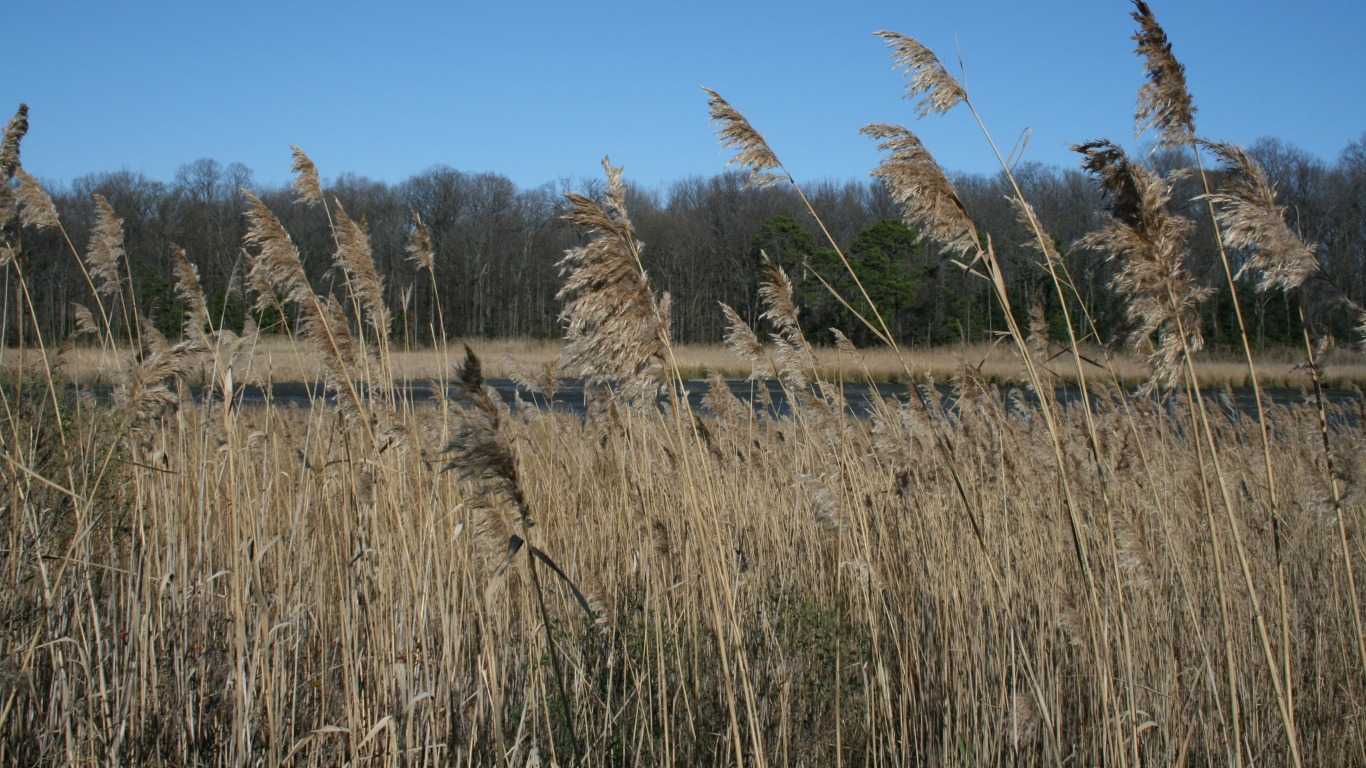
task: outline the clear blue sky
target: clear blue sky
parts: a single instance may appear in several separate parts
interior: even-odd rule
[[[1005,150],[1025,127],[1034,129],[1026,159],[1073,164],[1067,145],[1103,135],[1134,146],[1131,114],[1143,69],[1132,51],[1128,1],[940,2],[631,2],[327,3],[258,2],[74,3],[61,0],[8,0],[4,17],[9,74],[0,80],[0,109],[7,115],[21,99],[33,108],[24,164],[39,178],[64,182],[87,172],[128,169],[169,181],[180,164],[202,157],[247,163],[266,184],[287,179],[290,143],[303,145],[328,178],[345,170],[392,182],[436,164],[504,173],[523,186],[594,174],[604,152],[626,168],[628,178],[648,185],[721,170],[727,155],[715,144],[699,85],[713,86],[742,109],[801,179],[862,177],[875,163],[875,153],[857,129],[870,121],[906,122],[950,170],[988,171],[993,160],[964,113],[916,121],[875,29],[888,28],[919,38],[951,64],[961,50],[969,88]],[[1234,5],[1206,0],[1152,0],[1187,69],[1203,136],[1242,142],[1273,134],[1328,160],[1366,129],[1366,10],[1359,1],[1267,0]]]

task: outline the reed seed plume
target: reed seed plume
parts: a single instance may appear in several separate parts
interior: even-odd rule
[[[10,182],[20,167],[20,145],[28,129],[28,106],[21,102],[15,114],[7,123],[0,146],[0,227],[7,227],[17,215],[15,195]],[[13,259],[12,249],[7,248],[6,262]]]
[[[830,327],[830,331],[834,339],[836,348],[842,353],[849,354],[856,354],[858,350],[855,344],[838,328]]]
[[[724,302],[719,302],[726,322],[723,340],[728,349],[751,365],[751,380],[768,376],[763,344],[748,323],[744,321],[734,309]]]
[[[964,256],[980,252],[982,248],[976,228],[950,181],[917,136],[903,127],[889,124],[871,124],[861,129],[861,133],[877,141],[879,149],[888,154],[871,174],[885,184],[895,202],[901,207],[906,223],[923,231],[946,251]]]
[[[171,346],[155,331],[150,335],[144,327],[143,339],[149,343],[149,350],[140,363],[132,364],[125,372],[122,380],[115,390],[115,401],[125,412],[131,433],[145,449],[161,417],[175,410],[180,404],[178,383],[191,373],[206,350],[201,339],[191,338]]]
[[[562,368],[570,375],[580,376],[592,384],[619,383],[627,399],[652,396],[658,385],[658,373],[664,361],[668,330],[637,256],[643,245],[637,241],[625,206],[625,191],[620,169],[603,160],[609,186],[602,202],[572,192],[566,195],[570,208],[564,219],[588,231],[589,240],[585,245],[568,249],[558,264],[564,282],[556,297],[564,303],[560,318],[566,329]]]
[[[328,389],[339,393],[348,389],[348,381],[352,381],[362,359],[361,348],[349,328],[345,311],[335,296],[321,297],[314,296],[297,303],[301,321],[302,335],[318,350],[323,364],[324,382]],[[353,417],[356,404],[348,397],[337,397],[338,406]]]
[[[707,391],[702,400],[702,404],[710,413],[724,421],[734,421],[746,415],[747,405],[732,392],[725,378],[716,372],[711,372],[708,377],[708,386]]]
[[[175,294],[185,306],[186,332],[192,337],[205,339],[205,329],[210,323],[210,316],[200,281],[197,267],[190,261],[184,249],[177,245],[171,244],[173,273],[175,278]]]
[[[1141,134],[1150,128],[1157,128],[1163,145],[1175,147],[1190,143],[1195,137],[1194,117],[1196,109],[1187,86],[1184,66],[1175,58],[1170,41],[1148,5],[1142,0],[1134,0],[1133,19],[1138,23],[1138,29],[1134,35],[1137,53],[1146,61],[1147,81],[1139,90],[1137,111],[1135,116],[1137,133]]]
[[[1228,246],[1246,251],[1249,257],[1239,271],[1238,278],[1249,271],[1259,273],[1258,291],[1266,291],[1274,287],[1289,291],[1299,288],[1319,271],[1319,263],[1314,246],[1304,242],[1286,223],[1286,208],[1277,204],[1275,190],[1262,166],[1241,148],[1230,144],[1208,143],[1203,145],[1220,159],[1227,178],[1225,185],[1208,197],[1215,207],[1215,216]]]
[[[1288,292],[1300,289],[1306,312],[1312,317],[1333,307],[1344,307],[1361,321],[1362,325],[1357,331],[1358,338],[1366,343],[1366,312],[1326,275],[1319,260],[1316,245],[1304,241],[1288,224],[1285,207],[1278,204],[1274,186],[1262,166],[1242,148],[1232,144],[1203,142],[1202,146],[1219,157],[1226,180],[1224,185],[1207,197],[1214,206],[1215,219],[1228,246],[1245,252],[1248,256],[1237,276],[1251,272],[1258,273],[1257,290],[1263,293],[1275,287]]]
[[[943,114],[966,99],[966,92],[954,77],[950,75],[940,61],[931,50],[914,39],[896,32],[884,30],[873,33],[883,39],[891,50],[894,68],[905,72],[909,80],[906,91],[906,98],[915,102],[916,113],[923,117],[932,114]]]
[[[525,367],[514,367],[510,373],[510,377],[518,387],[529,392],[542,395],[548,403],[554,400],[560,385],[560,372],[557,360],[551,359],[537,365]]]
[[[466,358],[457,371],[455,404],[458,416],[452,435],[443,452],[449,457],[444,469],[454,471],[460,479],[473,485],[476,491],[475,508],[483,516],[500,519],[504,508],[510,507],[524,526],[530,527],[532,522],[527,504],[520,486],[515,458],[500,429],[500,410],[484,384],[481,362],[475,353],[466,345]],[[507,528],[503,520],[499,525],[484,528],[499,533]],[[506,547],[508,539],[504,538],[496,545]]]
[[[422,221],[418,213],[413,210],[411,217],[413,227],[405,245],[405,251],[408,255],[408,259],[420,270],[425,268],[429,273],[434,271],[434,251],[429,228]]]
[[[1189,220],[1171,213],[1167,207],[1172,192],[1169,183],[1152,171],[1132,163],[1120,148],[1108,141],[1100,140],[1072,147],[1083,156],[1083,168],[1097,178],[1103,192],[1111,222],[1104,227],[1083,237],[1080,244],[1105,254],[1120,264],[1111,286],[1128,300],[1126,315],[1135,326],[1129,341],[1136,349],[1146,351],[1154,372],[1150,385],[1174,386],[1180,381],[1182,351],[1196,352],[1203,346],[1198,307],[1211,293],[1209,289],[1199,286],[1186,267],[1186,242],[1193,226]]]
[[[794,288],[787,274],[780,266],[769,261],[765,254],[763,271],[764,275],[760,282],[759,296],[766,309],[762,315],[775,329],[772,338],[779,375],[787,386],[795,392],[804,392],[807,385],[806,371],[814,370],[816,363],[813,350],[801,330]]]
[[[14,175],[19,183],[16,197],[19,205],[19,217],[22,225],[39,230],[59,229],[60,221],[53,200],[37,181],[22,168],[16,168]]]
[[[1047,360],[1047,354],[1049,346],[1049,330],[1043,303],[1037,300],[1031,303],[1029,310],[1028,335],[1027,342],[1031,353],[1040,361]]]
[[[70,306],[72,310],[75,324],[75,335],[78,336],[99,334],[99,328],[90,310],[83,304],[72,302]]]
[[[277,303],[277,293],[283,293],[284,300],[303,306],[313,301],[313,294],[296,247],[281,223],[260,198],[248,190],[243,190],[248,206],[246,213],[248,228],[243,240],[245,246],[255,250],[248,273],[248,280],[257,294],[254,309],[259,312],[272,308]]]
[[[724,147],[735,150],[735,154],[729,162],[750,169],[750,184],[756,187],[765,187],[789,178],[785,172],[774,173],[782,170],[782,164],[761,134],[757,131],[747,119],[717,92],[708,88],[702,88],[707,93],[710,116],[717,128],[718,139]]]
[[[1045,231],[1039,218],[1032,205],[1028,201],[1011,194],[1007,199],[1011,206],[1015,209],[1017,220],[1026,231],[1042,233],[1043,237],[1033,236],[1024,241],[1024,246],[1040,253],[1044,258],[1046,264],[1060,264],[1061,257],[1052,238]]]
[[[360,307],[364,309],[367,319],[380,339],[387,339],[391,327],[390,312],[384,300],[384,281],[376,269],[369,238],[363,227],[347,214],[340,201],[334,199],[334,212],[338,244],[334,259],[336,264],[348,275],[348,283]]]
[[[20,149],[21,143],[29,128],[28,113],[29,109],[26,104],[20,103],[15,114],[7,123],[0,146],[0,177],[7,181],[12,178],[20,166]]]
[[[515,462],[510,448],[499,433],[500,412],[484,383],[484,367],[470,347],[464,348],[464,361],[456,371],[454,404],[458,407],[460,422],[445,449],[449,457],[445,470],[454,470],[462,480],[474,482],[485,495],[514,504],[519,512],[525,512],[526,503],[519,488]]]
[[[291,145],[292,158],[291,171],[295,174],[290,184],[296,195],[296,202],[309,206],[315,206],[323,204],[323,194],[317,168],[309,156],[297,145]]]
[[[123,220],[119,218],[105,197],[97,193],[92,196],[96,207],[96,216],[86,253],[87,265],[99,293],[107,298],[120,294],[119,261],[125,257]]]
[[[139,339],[141,346],[143,359],[164,352],[169,349],[171,345],[152,320],[144,315],[138,315],[139,332]]]

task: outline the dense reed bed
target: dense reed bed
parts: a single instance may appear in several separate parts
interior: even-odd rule
[[[1360,765],[1366,758],[1366,637],[1361,620],[1366,404],[1327,401],[1325,313],[1362,313],[1289,226],[1262,171],[1238,148],[1199,140],[1183,71],[1147,4],[1135,2],[1136,39],[1150,79],[1139,95],[1139,118],[1169,146],[1188,146],[1205,186],[1229,288],[1292,290],[1304,317],[1303,402],[1273,405],[1250,343],[1242,351],[1255,408],[1245,413],[1206,396],[1198,305],[1209,293],[1183,265],[1193,225],[1172,202],[1170,181],[1105,139],[1076,147],[1107,197],[1102,225],[1079,245],[1116,261],[1133,331],[1127,340],[1099,339],[1052,239],[997,151],[1038,270],[1063,311],[1061,334],[1009,293],[989,234],[979,230],[927,147],[908,128],[882,123],[864,129],[886,154],[876,171],[913,223],[959,267],[988,283],[1008,322],[1000,345],[1009,373],[956,365],[952,401],[918,382],[923,369],[890,330],[837,242],[830,241],[855,290],[831,293],[886,349],[813,349],[787,272],[764,265],[759,319],[722,305],[731,370],[782,387],[792,408],[779,412],[737,398],[717,380],[698,410],[680,395],[688,358],[671,340],[671,297],[652,286],[627,206],[622,170],[605,161],[601,195],[568,195],[564,216],[584,233],[561,262],[564,347],[516,375],[524,391],[550,394],[566,376],[587,382],[586,416],[507,406],[487,386],[479,350],[440,344],[434,403],[414,404],[396,384],[410,378],[365,228],[326,195],[313,161],[293,147],[296,199],[328,224],[337,247],[327,289],[320,293],[276,213],[249,192],[242,289],[259,318],[279,317],[293,365],[327,389],[310,407],[244,407],[242,385],[276,375],[255,365],[262,334],[255,322],[230,330],[208,311],[190,255],[173,253],[184,336],[170,341],[144,320],[128,274],[118,212],[98,198],[99,223],[83,253],[66,240],[91,290],[75,310],[83,339],[43,339],[25,286],[27,232],[64,232],[50,200],[19,162],[28,109],[20,107],[0,144],[0,264],[8,271],[3,321],[34,330],[0,387],[0,762],[8,764],[308,765]],[[882,31],[921,116],[968,110],[992,151],[997,147],[968,92],[918,40]],[[759,184],[796,184],[777,153],[738,107],[707,90],[720,138]],[[877,400],[866,419],[846,413],[842,383],[891,376],[911,384],[906,397]],[[82,352],[108,360],[114,402],[96,401],[76,371]],[[439,270],[425,225],[415,216],[407,253],[416,272]],[[992,378],[1022,380],[1035,396],[1002,395]],[[1079,394],[1070,406],[1051,394],[1065,375]],[[1144,358],[1142,394],[1127,388],[1135,362]],[[1202,152],[1220,158],[1218,174],[1204,171]]]
[[[967,367],[984,380],[1001,385],[1019,381],[1021,374],[1018,356],[997,344],[977,343],[965,345],[902,349],[919,381],[948,382]],[[318,352],[277,335],[265,335],[241,354],[239,373],[246,381],[307,382],[315,378],[319,369]],[[557,367],[563,345],[559,340],[472,338],[451,341],[471,345],[483,360],[487,379],[523,379],[550,366]],[[815,347],[816,368],[825,379],[859,381],[870,376],[875,382],[898,383],[905,379],[902,358],[887,348],[863,348],[856,357],[832,347]],[[746,379],[753,370],[751,361],[722,344],[682,344],[674,346],[681,372],[686,379],[704,379],[715,373],[729,379]],[[66,381],[91,386],[116,384],[122,364],[131,350],[80,346],[63,356]],[[1258,350],[1256,361],[1259,382],[1264,386],[1298,390],[1312,389],[1312,378],[1302,365],[1304,350],[1286,347]],[[424,383],[440,378],[443,370],[458,361],[458,352],[428,347],[399,347],[396,342],[390,358],[395,377],[400,382]],[[1203,386],[1250,388],[1249,371],[1239,352],[1222,352],[1202,357],[1196,364]],[[1334,349],[1324,373],[1324,384],[1336,390],[1352,391],[1366,384],[1366,357],[1351,347]],[[1142,358],[1128,353],[1112,353],[1110,367],[1124,385],[1137,388],[1151,373]],[[18,349],[9,349],[2,358],[5,374],[43,375],[43,357],[31,347],[22,355]],[[1075,383],[1076,374],[1059,345],[1049,348],[1046,365],[1060,384]],[[1100,348],[1088,345],[1084,350],[1089,371],[1105,377],[1110,372],[1098,364],[1102,357]],[[208,383],[200,378],[190,380],[193,386]]]

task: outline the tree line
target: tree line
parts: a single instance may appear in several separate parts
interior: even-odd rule
[[[446,333],[448,337],[557,337],[561,334],[558,261],[582,236],[562,220],[565,191],[600,194],[601,181],[564,182],[524,190],[496,173],[467,173],[440,165],[393,185],[343,173],[325,191],[367,229],[394,319],[393,337],[420,346]],[[70,251],[85,248],[95,216],[92,194],[104,195],[124,222],[127,268],[139,310],[168,335],[178,334],[185,312],[175,295],[171,244],[183,247],[197,268],[215,323],[240,329],[251,304],[242,291],[245,189],[252,189],[276,212],[298,246],[308,275],[320,292],[342,289],[332,267],[333,242],[328,221],[318,210],[295,204],[289,188],[260,188],[244,165],[203,159],[187,164],[167,183],[130,171],[89,175],[50,189],[66,233],[23,233],[26,277],[40,327],[47,338],[62,338],[74,329],[72,302],[89,302],[88,288]],[[723,173],[709,177],[690,177],[657,189],[629,186],[628,208],[644,247],[643,262],[655,285],[673,295],[673,333],[682,342],[716,342],[723,336],[722,301],[758,325],[758,281],[764,257],[781,265],[794,281],[811,338],[828,341],[831,326],[867,342],[850,313],[832,298],[822,279],[849,297],[857,294],[825,234],[817,228],[794,191],[784,187],[750,188],[743,173]],[[803,188],[900,341],[917,345],[984,340],[1005,326],[986,283],[951,263],[901,221],[898,208],[880,182],[855,180],[806,183]],[[1326,272],[1359,304],[1366,301],[1366,139],[1366,133],[1328,163],[1277,139],[1262,139],[1248,149],[1273,178],[1293,225],[1318,251]],[[1056,244],[1075,288],[1072,299],[1087,308],[1104,343],[1124,333],[1123,304],[1109,288],[1113,265],[1072,244],[1102,222],[1100,193],[1080,169],[1025,165],[1014,170]],[[1012,295],[1021,308],[1039,304],[1050,322],[1061,323],[1057,297],[1007,199],[1008,185],[1001,176],[959,175],[953,179],[960,199],[997,250]],[[1189,269],[1216,292],[1203,308],[1205,337],[1213,347],[1236,343],[1231,308],[1199,182],[1188,178],[1178,182],[1175,196],[1198,226],[1190,241]],[[1296,344],[1301,328],[1296,306],[1280,293],[1259,294],[1249,286],[1238,291],[1254,345]],[[430,229],[435,257],[434,281],[417,275],[404,250],[414,212]],[[3,326],[8,345],[34,329],[31,321],[17,322],[21,297],[7,290],[12,317]],[[1145,158],[1158,170],[1171,173],[1191,164],[1180,152],[1160,151]],[[1320,318],[1326,332],[1344,337],[1351,333],[1347,318]],[[280,318],[256,318],[267,328],[280,329]]]

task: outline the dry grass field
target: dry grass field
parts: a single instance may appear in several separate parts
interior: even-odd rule
[[[21,107],[0,144],[0,263],[7,285],[0,317],[29,336],[0,366],[0,765],[335,766],[909,765],[1356,766],[1366,764],[1366,638],[1360,604],[1366,551],[1366,402],[1324,398],[1325,385],[1361,379],[1360,357],[1327,357],[1323,333],[1306,319],[1303,349],[1258,356],[1246,345],[1219,362],[1203,354],[1198,309],[1209,294],[1183,264],[1192,225],[1171,205],[1169,181],[1105,141],[1076,148],[1106,194],[1105,224],[1087,243],[1117,263],[1113,289],[1129,303],[1128,352],[1088,346],[1089,315],[1024,195],[1013,201],[1039,246],[1037,268],[1065,309],[1065,334],[1050,339],[1041,309],[1016,307],[994,251],[919,138],[897,125],[868,127],[886,155],[876,171],[914,226],[989,287],[1010,323],[998,347],[917,353],[893,338],[873,303],[831,291],[882,346],[813,350],[788,275],[770,264],[762,274],[759,330],[726,307],[726,350],[674,345],[668,294],[658,294],[643,269],[620,170],[608,164],[600,197],[567,196],[565,218],[584,232],[562,261],[563,343],[476,341],[417,352],[398,350],[366,229],[324,196],[313,161],[295,148],[297,200],[332,229],[338,290],[319,295],[280,219],[248,190],[246,299],[290,321],[289,341],[214,326],[192,262],[172,253],[185,334],[169,341],[137,319],[118,216],[102,196],[89,246],[70,255],[89,285],[72,339],[42,339],[27,284],[22,232],[63,229],[49,198],[18,163],[27,114]],[[1229,290],[1286,289],[1303,308],[1361,313],[1347,296],[1331,292],[1313,249],[1291,230],[1261,169],[1235,146],[1198,144],[1185,78],[1149,8],[1139,1],[1134,16],[1149,78],[1139,108],[1166,143],[1221,159],[1221,180],[1208,198]],[[991,139],[964,87],[915,39],[882,32],[924,115],[966,109]],[[706,94],[722,140],[761,184],[793,180],[756,128],[716,92]],[[565,377],[586,381],[586,414],[506,408],[485,381],[506,374],[544,392]],[[776,380],[793,407],[776,416],[713,385],[700,409],[678,394],[682,382],[704,372]],[[952,399],[930,386],[876,401],[867,418],[847,416],[838,381],[925,378],[951,381]],[[307,405],[243,406],[243,383],[322,380],[330,397]],[[1219,383],[1251,388],[1253,407],[1236,411],[1195,393]],[[423,223],[414,220],[408,252],[417,275],[437,269]],[[405,402],[396,383],[427,377],[448,383],[433,403]],[[1273,405],[1260,388],[1286,382],[1308,393],[1294,406]],[[1034,395],[999,396],[1001,380],[1023,381]],[[1076,403],[1052,396],[1058,378],[1073,381]],[[90,382],[113,383],[111,398],[92,397]]]
[[[917,381],[947,382],[970,368],[975,376],[993,383],[1023,382],[1026,373],[1014,349],[1001,345],[972,344],[963,346],[902,350]],[[240,364],[241,381],[303,382],[315,379],[321,369],[320,354],[280,336],[265,336],[243,353]],[[551,340],[477,338],[452,340],[452,345],[467,344],[480,352],[487,378],[533,378],[537,372],[559,361],[564,344]],[[820,375],[829,380],[861,381],[867,377],[878,383],[905,379],[901,358],[887,348],[872,348],[851,355],[832,348],[815,347],[813,352]],[[729,379],[747,379],[755,369],[749,360],[724,345],[685,344],[674,346],[679,365],[686,379],[704,379],[715,373]],[[69,381],[84,384],[114,384],[132,350],[82,347],[67,353],[63,372]],[[396,381],[436,381],[459,360],[458,355],[436,349],[394,350],[390,356]],[[1312,386],[1310,374],[1301,365],[1303,350],[1284,349],[1260,352],[1256,361],[1261,385],[1300,389]],[[1123,385],[1136,385],[1146,380],[1150,371],[1143,359],[1127,353],[1115,354],[1108,369],[1099,363],[1104,358],[1098,349],[1084,349],[1086,370],[1099,379],[1113,381],[1112,372]],[[1201,383],[1208,387],[1250,387],[1247,364],[1233,353],[1199,358],[1197,368]],[[1336,350],[1325,370],[1324,383],[1331,388],[1353,388],[1366,384],[1366,357],[1351,348]],[[37,350],[0,349],[0,371],[41,375],[44,360]],[[1076,383],[1077,373],[1065,348],[1050,349],[1046,366],[1059,383]]]

